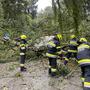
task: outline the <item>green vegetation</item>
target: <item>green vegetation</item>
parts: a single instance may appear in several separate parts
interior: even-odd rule
[[[9,58],[11,60],[18,60],[19,58],[19,50],[20,49],[16,48],[13,49],[13,40],[17,37],[23,33],[25,33],[28,37],[32,39],[32,45],[30,46],[33,46],[37,38],[39,38],[43,36],[49,35],[53,35],[55,32],[59,32],[63,34],[63,44],[68,43],[69,37],[71,34],[75,34],[77,37],[82,36],[86,37],[89,40],[90,33],[89,28],[90,30],[90,25],[89,27],[90,22],[87,20],[86,5],[86,1],[88,0],[52,0],[52,7],[46,7],[46,9],[38,13],[37,12],[37,7],[36,2],[37,4],[38,0],[0,0],[0,60],[1,60],[0,62],[5,62],[2,60],[6,60],[6,58],[8,62]],[[2,39],[5,34],[9,34],[11,41],[6,44],[3,43]],[[28,51],[28,59],[32,57],[36,58],[35,57],[36,53],[33,51]],[[30,42],[29,44],[31,44]],[[15,51],[13,50],[15,49]]]
[[[59,66],[59,74],[62,76],[66,76],[70,73],[70,69],[68,67],[61,64]]]
[[[8,70],[11,71],[15,70],[17,66],[18,68],[19,64],[13,64],[9,66]]]

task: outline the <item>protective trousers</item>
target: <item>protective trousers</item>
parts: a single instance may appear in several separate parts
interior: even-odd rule
[[[83,73],[82,74],[85,79],[84,81],[84,85],[83,90],[90,90],[90,64],[89,66],[85,66],[81,69],[83,69]]]
[[[26,52],[26,48],[24,49],[20,48],[20,67],[22,72],[25,68],[24,65],[25,64]]]
[[[24,64],[25,63],[25,59],[26,55],[20,55],[20,64]]]
[[[82,85],[84,83],[85,79],[85,67],[81,67],[81,75]]]
[[[49,58],[49,73],[51,76],[55,76],[57,72],[57,59],[55,58]]]

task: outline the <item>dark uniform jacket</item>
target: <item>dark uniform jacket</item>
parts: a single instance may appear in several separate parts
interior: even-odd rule
[[[68,52],[77,52],[77,48],[78,44],[76,39],[72,39],[71,41],[70,39],[70,42],[68,46],[69,46],[69,48]]]
[[[57,56],[57,52],[58,54],[61,48],[60,43],[61,42],[55,39],[53,39],[53,40],[49,42],[47,46],[48,48],[48,52],[46,54],[47,58],[48,57],[56,58]]]
[[[78,62],[81,66],[90,65],[90,45],[87,43],[82,43],[84,44],[80,44],[78,47],[78,49],[77,56]]]
[[[22,39],[20,41],[20,52],[26,53],[24,52],[26,52],[26,49],[27,41]],[[22,54],[23,53],[21,53],[21,54]]]

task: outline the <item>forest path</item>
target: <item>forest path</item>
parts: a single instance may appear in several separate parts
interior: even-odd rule
[[[17,62],[13,62],[4,64],[0,64],[0,69],[1,67],[0,74],[0,90],[82,90],[81,86],[80,75],[80,70],[76,70],[72,75],[72,76],[67,79],[65,79],[61,82],[62,77],[57,78],[53,77],[50,77],[48,74],[48,64],[47,60],[43,59],[45,60],[31,61],[30,62],[26,64],[27,70],[26,72],[20,72],[18,67],[18,63]]]

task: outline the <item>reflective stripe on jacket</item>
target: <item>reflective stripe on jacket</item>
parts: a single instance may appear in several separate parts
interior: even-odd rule
[[[80,45],[79,44],[77,55],[77,57],[79,65],[90,65],[90,46],[88,44],[84,43]]]
[[[90,65],[90,59],[82,59],[78,61],[79,65]]]
[[[57,52],[60,53],[58,50],[60,50],[61,49],[60,44],[61,43],[57,40],[53,39],[53,40],[49,42],[47,46],[48,48],[48,52],[46,54],[47,58],[48,57],[56,58],[57,56]]]
[[[70,42],[70,45],[77,46],[78,44],[77,45],[77,40],[72,39]]]
[[[77,48],[78,44],[76,39],[71,39],[73,40],[70,40],[69,48],[68,52],[71,52],[76,53],[77,52]]]
[[[25,53],[26,51],[27,41],[22,39],[21,38],[20,45],[20,52]]]
[[[57,58],[57,55],[52,54],[48,53],[46,53],[46,56],[49,57],[53,58]]]

